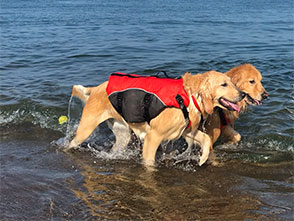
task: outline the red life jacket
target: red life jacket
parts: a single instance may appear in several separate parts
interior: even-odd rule
[[[106,90],[109,100],[117,111],[126,121],[131,123],[148,122],[162,112],[166,107],[172,107],[181,108],[186,119],[189,119],[187,110],[186,109],[190,102],[189,97],[183,86],[183,79],[162,78],[157,76],[143,76],[132,74],[128,74],[116,72],[109,77],[109,81]],[[185,114],[183,108],[187,113]]]

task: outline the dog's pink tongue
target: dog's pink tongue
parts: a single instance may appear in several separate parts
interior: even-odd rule
[[[229,102],[231,107],[235,110],[235,111],[240,112],[240,108],[237,104],[231,103]]]
[[[263,104],[261,103],[263,102],[257,101],[259,100],[254,99],[255,102],[258,106]]]
[[[230,102],[227,100],[223,99],[223,103],[224,102],[230,107],[234,110],[238,112],[240,112],[240,108],[237,104]]]

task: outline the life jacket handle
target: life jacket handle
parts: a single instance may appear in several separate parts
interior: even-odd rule
[[[158,78],[160,78],[160,74],[163,74],[165,78],[174,79],[179,79],[182,77],[172,77],[168,75],[166,71],[161,71],[157,72],[155,75],[151,75]]]

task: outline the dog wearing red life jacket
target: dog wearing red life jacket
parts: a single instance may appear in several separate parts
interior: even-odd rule
[[[66,149],[67,150],[77,147],[90,136],[94,129],[102,122],[111,119],[113,123],[111,126],[116,129],[112,132],[122,135],[129,133],[129,128],[139,137],[144,140],[142,153],[143,163],[147,166],[154,166],[156,151],[161,142],[173,140],[183,137],[188,137],[200,145],[202,154],[199,161],[200,166],[205,163],[213,146],[210,137],[205,133],[197,129],[202,118],[206,119],[208,115],[212,114],[215,107],[232,111],[239,111],[240,109],[236,103],[240,101],[244,98],[244,94],[231,82],[230,78],[221,73],[214,71],[210,71],[202,74],[193,75],[189,73],[185,73],[180,79],[162,79],[155,77],[141,77],[137,75],[129,75],[121,73],[115,73],[110,76],[109,80],[96,87],[91,87],[87,88],[80,85],[73,86],[72,95],[80,98],[85,104],[80,122],[75,136]],[[120,147],[115,144],[113,149]],[[117,141],[124,140],[116,137]],[[125,139],[128,141],[129,134]]]

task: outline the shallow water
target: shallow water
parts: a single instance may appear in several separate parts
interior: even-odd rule
[[[44,2],[39,0],[19,1],[1,3],[0,24],[0,64],[1,88],[0,92],[1,172],[1,185],[0,220],[42,220],[46,219],[61,220],[122,219],[211,220],[240,220],[249,219],[290,220],[294,217],[293,174],[293,141],[294,127],[293,88],[294,52],[293,39],[294,30],[292,1],[229,1],[155,1],[141,2],[129,0],[123,2],[115,0],[107,1],[77,0]],[[185,150],[186,144],[182,141],[162,145],[157,155],[158,169],[152,173],[145,171],[140,163],[141,153],[140,143],[135,138],[126,151],[115,153],[108,153],[115,138],[104,123],[88,141],[92,148],[83,147],[78,151],[64,154],[61,147],[74,132],[82,110],[82,103],[74,98],[70,107],[70,124],[58,125],[58,116],[67,115],[72,84],[97,85],[108,79],[110,73],[117,71],[141,74],[151,74],[163,70],[174,76],[179,76],[187,71],[195,73],[211,70],[226,71],[235,66],[247,62],[253,64],[262,72],[264,85],[271,97],[260,107],[252,107],[237,121],[236,128],[243,137],[240,145],[225,145],[219,142],[215,146],[217,158],[222,164],[219,168],[208,165],[198,168],[195,155],[180,160],[172,154],[174,149]]]
[[[222,167],[205,166],[200,168],[196,166],[195,162],[183,163],[176,166],[160,165],[155,172],[146,171],[139,162],[140,153],[134,149],[128,152],[128,160],[121,154],[105,157],[106,152],[96,156],[90,152],[75,152],[66,154],[49,145],[46,141],[36,141],[35,136],[30,139],[24,140],[6,140],[1,143],[1,217],[5,220],[42,220],[46,219],[85,220],[96,218],[101,219],[133,219],[200,220],[242,220],[248,218],[273,220],[278,219],[290,220],[293,215],[293,165],[292,161],[276,163],[248,163],[239,159],[226,161]]]

